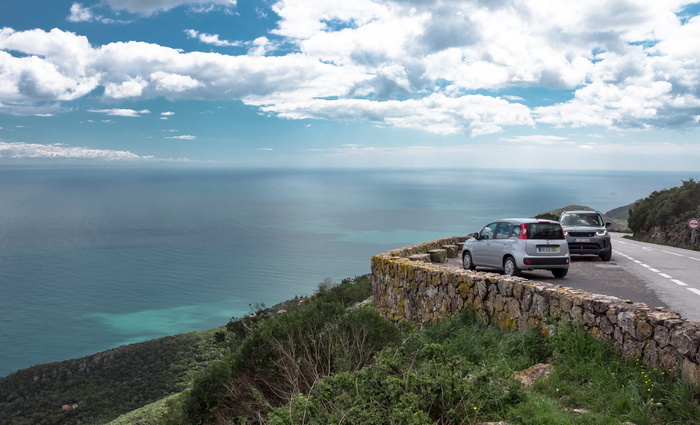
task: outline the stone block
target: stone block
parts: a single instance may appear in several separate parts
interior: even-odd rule
[[[447,261],[447,251],[444,249],[434,249],[429,251],[431,262],[440,263],[446,263]]]
[[[645,320],[639,320],[636,324],[636,336],[639,341],[646,341],[652,338],[654,329],[652,325]]]
[[[670,344],[670,332],[666,327],[662,326],[656,326],[654,333],[654,339],[660,347],[664,347]]]
[[[459,248],[457,245],[449,244],[447,245],[443,245],[442,248],[446,250],[447,257],[450,258],[457,258],[459,253]]]

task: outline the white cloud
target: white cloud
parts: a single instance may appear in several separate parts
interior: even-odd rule
[[[4,104],[0,103],[0,113],[5,113],[17,116],[54,116],[65,111],[61,104],[56,102],[57,103],[41,104],[34,105],[32,104]]]
[[[177,136],[172,136],[164,137],[170,139],[191,140],[194,140],[198,137],[191,135],[179,135]]]
[[[691,0],[672,0],[650,3],[646,0],[536,1],[511,2],[362,0],[278,0],[271,7],[280,19],[271,34],[244,41],[223,41],[220,36],[187,29],[187,35],[213,45],[247,47],[248,53],[239,55],[183,51],[154,44],[132,41],[92,46],[85,37],[56,29],[21,31],[5,28],[0,31],[0,103],[23,105],[75,100],[101,87],[107,101],[164,97],[168,99],[237,100],[259,107],[263,112],[290,119],[303,118],[370,122],[383,126],[416,129],[442,135],[464,133],[475,136],[503,131],[508,126],[552,125],[559,127],[601,126],[617,129],[642,129],[697,126],[700,114],[700,17],[681,21],[676,14]],[[147,15],[181,6],[232,5],[228,0],[105,0],[112,9]],[[75,22],[94,19],[93,11],[75,2],[70,13]],[[569,91],[570,97],[549,102],[546,93]],[[539,93],[538,102],[530,103],[523,93]],[[291,54],[278,50],[283,44]]]
[[[131,109],[124,109],[114,108],[112,109],[91,109],[87,111],[95,113],[101,113],[112,116],[131,117],[138,117],[151,112],[148,110],[141,110],[139,111]]]
[[[120,151],[93,149],[81,147],[68,147],[63,144],[46,145],[40,144],[16,142],[12,143],[0,142],[0,159],[37,159],[50,158],[54,159],[58,158],[69,159],[93,159],[113,161],[152,159],[154,157],[143,157],[127,151]]]
[[[223,40],[221,40],[219,34],[211,34],[201,33],[192,29],[188,29],[184,32],[189,36],[187,37],[197,39],[202,43],[209,44],[221,47],[239,46],[242,44],[239,42],[234,42]]]
[[[79,3],[74,3],[70,9],[70,14],[67,19],[70,22],[88,22],[92,21],[96,19],[89,7],[85,7]]]
[[[157,71],[150,75],[151,85],[152,83],[157,91],[172,92],[181,92],[200,87],[204,85],[202,82],[198,81],[187,75],[182,75],[173,73],[169,73],[161,71]]]
[[[380,102],[363,99],[315,100],[293,103],[281,103],[260,106],[263,111],[274,113],[283,118],[300,119],[315,119],[361,121],[367,121],[392,127],[418,129],[445,135],[463,133],[468,133],[475,136],[503,131],[501,126],[520,125],[535,125],[530,116],[528,108],[523,105],[510,103],[502,99],[479,95],[472,95],[453,98],[437,93],[421,99],[401,101],[393,100]]]
[[[192,6],[194,11],[208,11],[212,9],[206,6],[217,6],[230,7],[236,5],[236,0],[105,0],[105,3],[115,10],[123,10],[131,13],[143,15],[149,15],[170,10],[182,6]]]

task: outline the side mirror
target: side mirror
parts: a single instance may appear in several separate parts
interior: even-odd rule
[[[606,222],[605,225],[606,228],[612,226],[612,223],[610,222]]]
[[[479,240],[479,236],[480,236],[479,232],[476,232],[472,234],[472,237],[475,239]]]

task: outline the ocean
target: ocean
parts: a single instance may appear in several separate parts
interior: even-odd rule
[[[340,279],[369,273],[372,254],[437,238],[477,232],[489,219],[533,215],[572,204],[588,205],[604,212],[697,176],[687,172],[609,172],[462,170],[244,170],[201,168],[145,168],[111,167],[21,168],[0,166],[0,377],[32,365],[80,357],[122,345],[174,334],[217,327],[249,313],[253,304],[272,305],[298,295],[310,295],[327,276],[339,283]]]

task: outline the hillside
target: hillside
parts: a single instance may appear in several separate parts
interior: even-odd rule
[[[8,421],[0,420],[2,424],[24,425],[102,423],[142,406],[183,390],[188,384],[192,376],[222,354],[223,350],[214,343],[217,329],[170,336],[137,344],[124,346],[82,358],[40,365],[21,370],[0,379],[0,418],[8,418]]]
[[[700,218],[700,183],[691,178],[680,186],[652,193],[647,197],[637,202],[632,209],[628,220],[635,237],[642,240],[696,249],[700,249],[700,230],[691,230],[687,225],[688,220],[692,218]]]

